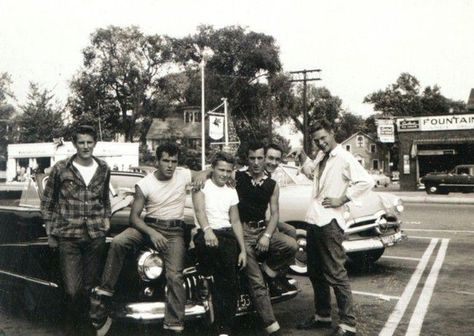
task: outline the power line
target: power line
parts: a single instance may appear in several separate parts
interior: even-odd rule
[[[319,77],[315,78],[307,78],[307,74],[312,73],[320,73],[322,69],[313,69],[309,70],[303,69],[305,70],[293,71],[288,72],[293,75],[297,75],[302,74],[304,78],[300,79],[293,79],[289,82],[303,82],[303,147],[305,152],[309,154],[310,148],[308,132],[308,121],[307,100],[306,96],[307,86],[307,82],[322,80]]]

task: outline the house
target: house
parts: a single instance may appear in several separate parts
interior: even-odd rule
[[[356,159],[360,162],[365,169],[370,172],[378,171],[386,174],[390,174],[389,167],[389,157],[388,150],[380,143],[370,136],[360,131],[355,133],[341,143],[342,148],[352,153]]]
[[[162,119],[154,118],[146,136],[146,142],[148,151],[153,152],[158,145],[171,140],[177,142],[190,149],[199,150],[201,149],[201,113],[198,107],[187,107],[176,115]]]

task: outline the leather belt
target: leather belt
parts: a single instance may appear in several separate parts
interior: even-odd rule
[[[172,228],[173,227],[184,227],[185,225],[184,221],[182,220],[172,219],[174,220],[163,220],[151,217],[145,217],[144,221],[146,222],[144,223],[150,223],[155,224],[159,226],[168,227]]]
[[[250,228],[256,229],[260,228],[264,228],[268,225],[267,224],[265,220],[262,220],[258,221],[250,221],[244,222],[244,226],[245,225]]]

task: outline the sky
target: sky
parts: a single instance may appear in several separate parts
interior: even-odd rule
[[[81,67],[83,50],[89,43],[90,34],[96,29],[112,25],[124,26],[137,25],[146,33],[180,37],[195,33],[199,24],[209,24],[218,28],[230,25],[240,25],[254,31],[273,35],[280,49],[280,56],[285,71],[321,68],[321,81],[313,82],[318,86],[325,86],[335,95],[340,97],[346,110],[364,116],[374,113],[371,105],[362,103],[365,96],[394,82],[402,72],[408,72],[418,78],[422,86],[440,85],[443,95],[452,99],[466,101],[474,84],[474,0],[400,0],[396,1],[372,0],[345,1],[295,0],[288,1],[246,0],[231,1],[223,0],[61,0],[0,0],[0,72],[9,72],[13,81],[12,88],[19,104],[25,101],[30,81],[39,83],[41,87],[52,90],[58,100],[65,103],[68,93],[68,82]]]

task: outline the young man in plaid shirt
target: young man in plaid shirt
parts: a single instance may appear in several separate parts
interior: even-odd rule
[[[77,152],[70,158],[57,162],[53,167],[46,185],[41,207],[48,237],[50,247],[58,248],[61,274],[67,299],[67,325],[70,330],[70,334],[88,334],[84,328],[89,328],[89,323],[84,324],[88,315],[87,305],[89,292],[98,282],[98,277],[100,270],[100,262],[105,246],[105,237],[110,225],[111,208],[109,194],[110,169],[105,162],[93,156],[93,151],[97,142],[97,135],[94,128],[90,126],[78,126],[73,136],[73,143]]]

